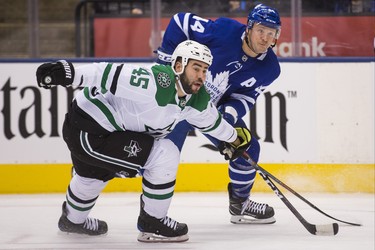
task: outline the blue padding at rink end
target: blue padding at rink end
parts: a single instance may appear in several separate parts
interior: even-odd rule
[[[298,63],[302,62],[313,63],[326,63],[324,62],[333,63],[337,63],[358,62],[375,62],[375,57],[282,57],[284,58],[278,57],[279,61],[282,62]]]
[[[23,58],[25,59],[17,58],[0,58],[0,63],[28,63],[51,62],[64,59],[74,63],[91,62],[112,62],[135,63],[152,63],[156,61],[156,58],[152,57],[128,57],[124,58],[92,57],[85,58]],[[361,62],[375,62],[375,57],[292,57],[284,58],[279,57],[279,62],[298,63],[304,62],[309,63],[326,63],[324,62],[333,63]]]
[[[17,58],[0,58],[0,63],[37,63],[52,62],[60,60],[66,60],[70,62],[76,63],[93,62],[113,62],[134,63],[152,63],[156,61],[156,58],[150,57],[130,57],[124,58],[92,57],[88,57],[84,58],[23,58],[25,59]]]

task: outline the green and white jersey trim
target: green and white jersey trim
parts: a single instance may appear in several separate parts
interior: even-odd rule
[[[76,72],[73,85],[81,84],[84,88],[77,94],[76,99],[79,107],[92,117],[104,128],[109,131],[121,131],[128,130],[147,133],[157,138],[166,136],[181,121],[185,119],[196,128],[221,140],[234,141],[236,137],[235,130],[221,118],[220,114],[211,102],[208,94],[203,87],[197,94],[189,95],[184,99],[179,99],[177,95],[175,76],[171,66],[159,65],[142,66],[129,64],[95,63],[74,68]]]

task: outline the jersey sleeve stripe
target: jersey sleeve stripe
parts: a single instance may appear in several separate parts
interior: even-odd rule
[[[219,114],[218,113],[218,117],[214,125],[215,126],[213,126],[210,128],[205,130],[201,130],[202,133],[206,133],[214,130],[219,126],[222,120],[222,116]]]
[[[102,102],[97,99],[91,97],[89,92],[89,88],[87,87],[85,88],[84,89],[84,94],[86,98],[87,99],[93,104],[99,108],[106,117],[108,120],[117,131],[124,131],[124,129],[117,124],[115,120],[115,119],[110,111]]]
[[[236,94],[235,93],[231,94],[231,96],[233,99],[242,100],[246,101],[254,105],[255,103],[255,102],[254,98],[252,98],[248,96],[240,94]]]
[[[175,14],[173,18],[176,24],[181,30],[185,35],[188,38],[186,39],[190,39],[189,36],[188,29],[189,31],[188,20],[189,22],[190,13],[185,13],[184,16],[182,25],[179,17],[180,14]]]
[[[107,92],[108,90],[106,88],[106,84],[108,77],[109,74],[113,64],[112,63],[108,63],[106,67],[103,74],[101,81],[101,91],[103,94]]]
[[[179,19],[179,18],[178,14],[175,14],[173,18],[177,26],[182,30],[183,30],[181,23]]]
[[[183,31],[187,38],[187,39],[191,39],[189,37],[189,31],[188,33],[189,27],[189,21],[190,13],[186,13],[188,14],[185,14],[183,22]]]
[[[255,99],[248,96],[243,95],[239,94],[231,94],[231,97],[234,99],[240,101],[243,106],[245,113],[245,114],[249,112],[249,107],[248,103],[251,103],[249,104],[254,105],[255,103]]]
[[[113,79],[110,89],[110,92],[113,94],[115,94],[117,89],[118,79],[121,71],[124,65],[125,64],[120,64],[122,65],[117,66]]]

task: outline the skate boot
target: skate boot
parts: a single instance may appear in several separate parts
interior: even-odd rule
[[[62,208],[62,214],[58,222],[58,226],[59,228],[62,232],[73,233],[91,235],[99,235],[106,234],[108,230],[107,223],[103,221],[93,218],[87,217],[84,223],[80,224],[75,224],[68,220],[67,215],[66,202],[64,202]]]
[[[231,215],[231,222],[235,224],[271,224],[276,222],[274,215],[274,209],[266,204],[258,203],[251,200],[247,198],[237,198],[233,196],[231,183],[228,184],[229,202],[229,211]]]
[[[144,210],[144,203],[141,197],[141,203],[140,214],[138,218],[138,222],[137,227],[140,232],[137,239],[141,242],[180,242],[187,241],[189,238],[187,234],[188,232],[188,228],[186,224],[178,222],[166,216],[164,218],[158,219],[147,214]]]

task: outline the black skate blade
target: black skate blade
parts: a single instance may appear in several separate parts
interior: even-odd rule
[[[57,235],[62,236],[68,236],[68,237],[80,239],[87,238],[96,237],[94,238],[101,237],[106,237],[108,234],[108,232],[103,234],[95,235],[86,234],[82,233],[74,232],[70,232],[58,230],[57,233]]]
[[[140,232],[137,238],[138,241],[146,243],[171,243],[184,242],[188,240],[189,238],[190,237],[186,234],[181,236],[171,237],[167,237],[160,235],[159,235],[152,233]]]

